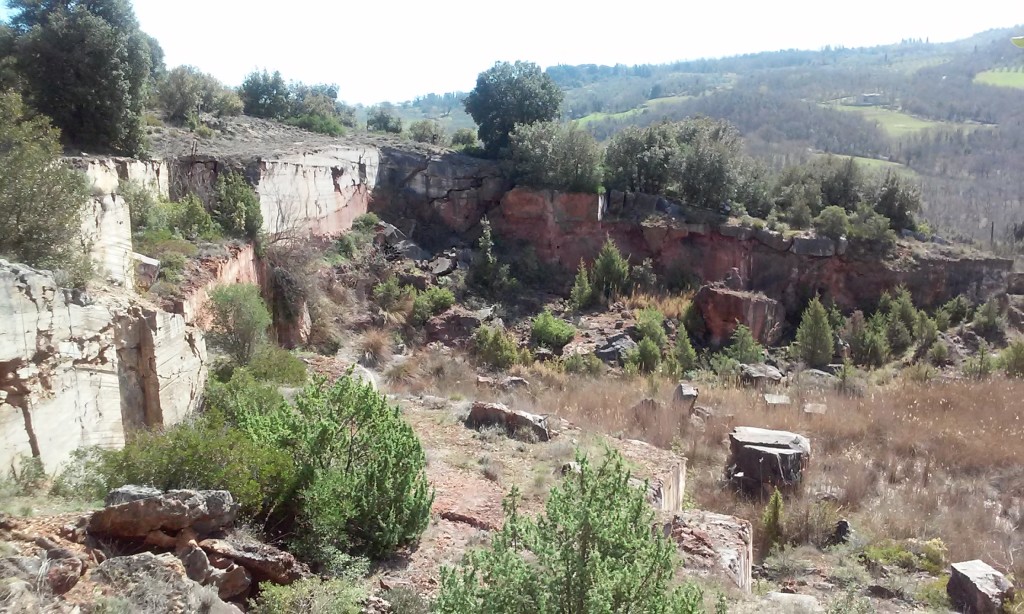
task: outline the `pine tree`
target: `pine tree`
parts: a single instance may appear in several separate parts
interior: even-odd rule
[[[684,328],[679,331],[675,346],[672,353],[672,357],[676,364],[680,374],[682,374],[692,370],[696,367],[697,359],[696,353],[692,345],[688,334]]]
[[[763,544],[766,552],[781,544],[783,537],[784,503],[780,491],[776,487],[765,509],[762,517],[763,533]]]
[[[602,247],[594,264],[592,274],[592,283],[593,291],[601,298],[605,300],[611,300],[623,293],[627,287],[629,276],[629,264],[612,240],[608,238]]]
[[[809,304],[803,315],[796,336],[798,354],[801,360],[812,368],[821,368],[828,365],[832,358],[834,353],[833,331],[828,320],[828,313],[816,296]]]
[[[588,271],[582,259],[571,291],[570,298],[571,303],[574,309],[579,310],[585,309],[593,303],[594,297],[594,293],[591,285]]]
[[[764,362],[764,350],[762,346],[755,341],[749,328],[744,325],[739,325],[733,333],[730,339],[730,344],[724,353],[730,358],[742,364],[757,364]]]

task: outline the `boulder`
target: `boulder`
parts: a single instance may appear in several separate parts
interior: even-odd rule
[[[610,336],[602,343],[597,346],[594,353],[597,357],[607,364],[614,365],[621,365],[625,363],[627,353],[636,348],[637,344],[627,333],[621,332]]]
[[[113,557],[103,561],[91,574],[89,578],[99,583],[108,584],[116,593],[129,602],[128,611],[146,611],[156,599],[160,603],[161,611],[172,612],[206,612],[210,614],[233,614],[241,612],[238,608],[223,601],[196,582],[187,578],[182,564],[173,554],[167,553],[159,555],[147,552],[134,555]]]
[[[694,298],[694,304],[702,316],[707,332],[709,343],[714,346],[723,346],[740,324],[747,326],[756,340],[763,345],[774,345],[781,337],[785,320],[785,309],[781,303],[760,293],[731,289],[720,283],[702,286]]]
[[[740,364],[739,369],[740,380],[743,384],[757,387],[761,387],[768,384],[773,384],[781,382],[783,375],[778,369],[770,365],[763,364]]]
[[[179,531],[188,527],[199,534],[207,534],[228,526],[236,519],[239,506],[228,491],[175,490],[155,496],[134,499],[108,506],[93,513],[88,522],[88,532],[95,535],[122,538],[142,538],[155,531]],[[115,501],[120,500],[126,495],[122,493],[111,497]]]
[[[754,237],[758,242],[776,251],[785,252],[789,250],[792,245],[793,240],[785,237],[783,233],[766,229],[755,229],[754,233]]]
[[[947,592],[953,605],[968,614],[998,614],[1004,611],[1003,606],[1014,598],[1014,587],[1002,574],[981,560],[973,560],[952,564],[951,573],[947,586]]]
[[[806,437],[791,432],[771,430],[753,427],[736,427],[730,434],[730,457],[726,475],[745,490],[751,492],[776,488],[783,490],[790,490],[800,484],[803,472],[809,461],[811,453],[810,442]]]
[[[679,382],[676,387],[673,396],[673,405],[681,409],[684,409],[691,413],[699,394],[698,388],[686,382]]]
[[[162,496],[163,491],[151,487],[135,485],[125,485],[109,492],[106,496],[103,504],[108,507],[143,499]]]
[[[834,388],[839,381],[837,376],[822,370],[816,369],[808,369],[798,372],[792,382],[801,387],[825,390]]]
[[[135,264],[135,270],[136,282],[143,288],[149,288],[156,283],[160,270],[161,265],[160,260],[133,252],[129,255]]]
[[[484,322],[484,318],[477,312],[472,312],[459,306],[454,306],[446,311],[431,318],[427,321],[425,329],[429,341],[436,341],[451,345],[460,345],[466,343],[472,336],[475,330]]]
[[[212,559],[214,555],[245,568],[256,582],[269,581],[277,584],[286,585],[310,575],[309,570],[291,554],[269,545],[254,541],[243,542],[232,539],[205,539],[198,544]]]
[[[502,426],[510,436],[519,436],[523,433],[528,433],[538,441],[549,441],[551,436],[546,417],[518,410],[513,410],[500,403],[493,403],[475,402],[465,422],[466,426],[472,428],[479,428],[485,426]]]
[[[686,561],[683,572],[688,574],[724,578],[744,592],[750,592],[752,585],[752,527],[749,521],[721,514],[698,510],[678,512],[663,528],[664,534],[676,544]]]
[[[444,257],[443,256],[437,258],[430,263],[430,271],[434,276],[441,277],[446,276],[454,272],[458,266],[458,262],[454,258]]]
[[[798,236],[793,239],[791,250],[794,254],[803,256],[822,257],[830,257],[835,255],[836,251],[836,247],[835,242],[826,237],[806,236]]]
[[[791,405],[791,400],[789,396],[784,394],[765,394],[762,395],[765,402],[769,409],[780,407],[787,407]]]

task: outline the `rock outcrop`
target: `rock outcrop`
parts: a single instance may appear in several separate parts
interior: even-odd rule
[[[493,403],[475,402],[464,424],[471,428],[479,428],[488,426],[503,428],[513,437],[530,437],[537,441],[547,441],[551,439],[551,434],[546,417],[519,410],[511,409],[501,403]]]
[[[739,325],[747,325],[756,341],[764,345],[774,345],[781,338],[786,321],[785,309],[779,301],[769,298],[762,293],[730,289],[720,284],[704,285],[694,297],[694,304],[702,316],[709,343],[717,347],[727,344],[733,333]]]
[[[757,492],[763,489],[779,488],[784,491],[793,489],[801,483],[803,472],[809,462],[811,451],[809,440],[804,436],[784,431],[779,431],[753,427],[736,427],[730,434],[730,458],[728,462],[727,476],[747,492]]]
[[[739,518],[700,510],[678,512],[663,528],[664,534],[675,542],[683,555],[685,563],[683,569],[684,573],[701,576],[721,577],[728,580],[742,591],[749,593],[752,586],[753,534],[750,522]]]
[[[1004,605],[1013,600],[1015,594],[1013,585],[999,572],[981,560],[974,560],[952,564],[947,588],[947,592],[953,605],[961,611],[971,614],[1001,614],[1004,610]]]
[[[23,457],[38,457],[49,472],[53,472],[80,446],[120,447],[135,429],[176,423],[197,405],[206,377],[206,351],[203,336],[182,318],[142,304],[127,295],[105,294],[95,299],[82,292],[59,288],[48,273],[0,260],[0,466],[17,465]]]

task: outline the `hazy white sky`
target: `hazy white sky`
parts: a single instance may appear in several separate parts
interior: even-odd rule
[[[286,79],[340,84],[340,98],[350,103],[408,100],[420,94],[472,89],[477,74],[500,60],[531,60],[544,67],[556,64],[640,64],[791,48],[817,49],[827,45],[862,46],[897,42],[905,38],[929,38],[932,42],[952,40],[993,28],[1009,27],[1024,21],[1021,0],[860,0],[856,2],[831,2],[819,0],[682,0],[655,2],[635,0],[581,2],[558,0],[467,1],[293,0],[286,2],[227,0],[133,0],[142,28],[162,42],[168,67],[190,63],[234,86],[255,68],[279,69]]]

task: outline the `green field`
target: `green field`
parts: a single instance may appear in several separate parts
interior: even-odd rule
[[[930,120],[917,117],[904,113],[881,107],[844,105],[839,104],[826,106],[842,111],[859,113],[868,120],[876,122],[890,137],[897,138],[919,132],[928,129],[940,128],[972,130],[984,127],[978,124],[971,124]]]
[[[625,119],[642,113],[649,110],[657,110],[659,107],[684,101],[693,97],[685,95],[679,95],[648,100],[648,101],[635,108],[616,113],[611,113],[597,112],[589,114],[576,120],[580,126],[585,126],[592,122],[608,119]]]
[[[993,86],[1024,89],[1024,71],[1017,71],[1006,69],[998,69],[980,72],[974,77],[974,82]]]
[[[818,154],[818,157],[825,157],[829,155],[833,155],[833,157],[845,159],[850,158],[854,160],[860,165],[868,169],[881,171],[890,170],[894,170],[912,177],[917,177],[916,171],[902,164],[894,162],[872,158],[857,156],[846,156],[831,154]]]

